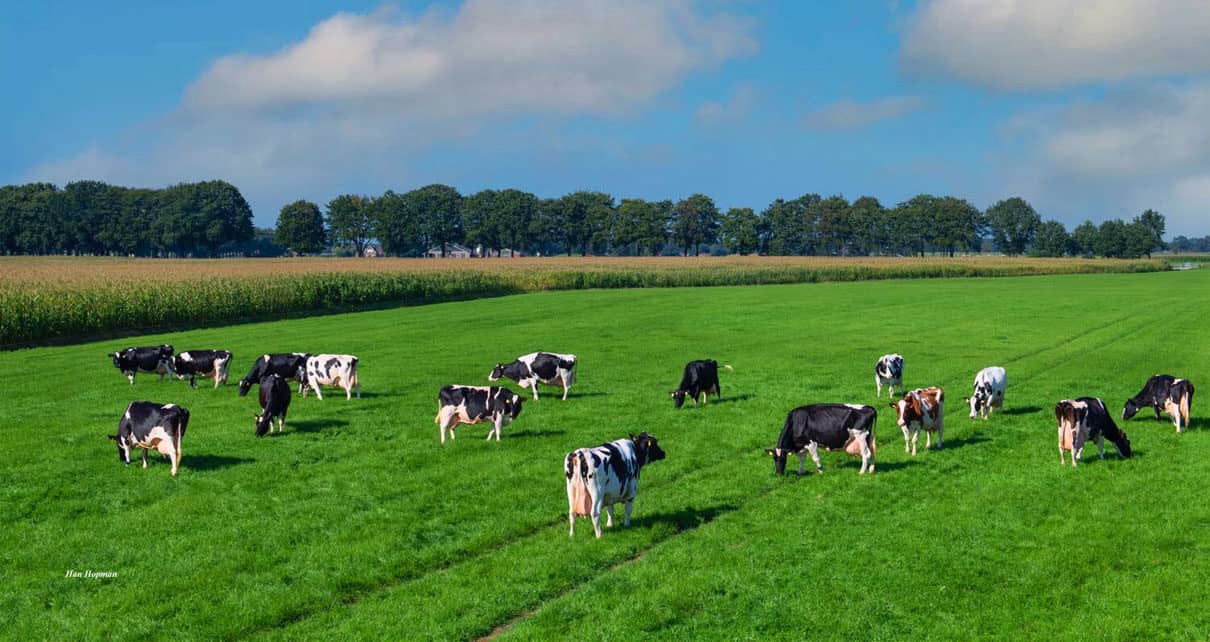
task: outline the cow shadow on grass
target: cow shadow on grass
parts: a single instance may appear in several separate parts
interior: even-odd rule
[[[998,413],[1012,416],[1020,415],[1033,414],[1042,411],[1042,408],[1037,406],[1021,406],[1019,407],[1012,407],[1003,410]]]
[[[182,458],[180,463],[180,467],[192,470],[216,470],[247,463],[252,463],[256,461],[254,458],[234,457],[209,454],[193,455],[186,452]]]
[[[674,512],[665,512],[633,518],[632,523],[639,526],[654,525],[663,523],[672,525],[678,533],[694,529],[709,523],[718,517],[729,512],[736,510],[738,506],[731,504],[722,504],[716,506],[701,508],[688,507]]]
[[[557,436],[566,434],[566,430],[537,430],[527,429],[514,432],[506,432],[503,436],[510,438],[523,438],[544,437]]]
[[[348,425],[348,421],[340,419],[330,418],[323,418],[295,421],[292,422],[288,420],[285,425],[285,431],[272,433],[271,436],[282,436],[292,432],[312,433],[321,431],[332,428],[343,427]]]
[[[892,472],[900,471],[909,467],[917,465],[921,463],[915,459],[908,460],[889,462],[876,461],[875,466],[875,473]],[[860,469],[860,460],[849,464],[846,468],[853,468]]]
[[[709,403],[713,404],[736,403],[746,401],[755,398],[755,395],[751,393],[745,393],[737,395],[733,395],[717,399]]]
[[[946,439],[943,443],[941,450],[945,450],[958,449],[991,441],[989,437],[976,434],[967,437]]]
[[[581,392],[568,391],[568,400],[583,397],[601,397],[608,396],[611,394],[603,391]],[[554,398],[561,400],[561,395],[556,395]],[[540,400],[546,398],[546,397],[538,399]]]

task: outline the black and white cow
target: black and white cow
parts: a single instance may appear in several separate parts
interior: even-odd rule
[[[261,437],[272,431],[273,419],[277,418],[277,430],[279,434],[283,429],[285,420],[291,400],[290,386],[285,379],[275,374],[269,374],[259,381],[259,402],[263,412],[254,416],[256,437]]]
[[[796,408],[788,414],[775,448],[765,450],[774,460],[776,474],[783,476],[789,453],[795,453],[800,461],[799,475],[805,474],[805,453],[809,453],[815,464],[819,474],[823,469],[818,452],[819,448],[830,450],[844,450],[849,454],[862,456],[862,464],[858,474],[875,473],[876,438],[875,433],[877,414],[873,407],[853,404],[815,404]]]
[[[256,361],[245,378],[239,382],[239,396],[246,396],[252,385],[257,383],[268,374],[276,374],[287,380],[296,380],[300,382],[299,392],[302,393],[302,381],[305,375],[306,360],[310,355],[306,353],[277,353],[275,354],[265,354]]]
[[[1003,408],[1003,403],[1007,382],[1007,376],[1004,367],[992,366],[983,369],[977,373],[974,381],[972,395],[964,399],[970,403],[970,418],[974,419],[980,416],[985,420],[989,418],[993,408]]]
[[[903,356],[897,354],[888,354],[879,358],[874,368],[877,391],[877,396],[880,397],[882,386],[889,386],[889,393],[893,398],[895,386],[902,386],[902,379],[904,364]]]
[[[518,395],[505,387],[495,387],[448,385],[439,390],[439,400],[438,413],[434,420],[440,427],[441,443],[445,442],[447,429],[451,439],[455,439],[455,428],[461,424],[469,425],[489,421],[493,424],[487,435],[488,441],[494,435],[499,442],[502,428],[518,417],[522,409],[523,399]]]
[[[1091,438],[1097,440],[1099,458],[1104,458],[1104,440],[1108,439],[1113,442],[1123,458],[1132,458],[1132,450],[1127,434],[1117,427],[1101,399],[1090,397],[1083,397],[1073,400],[1062,400],[1055,405],[1057,424],[1058,447],[1061,466],[1065,463],[1064,452],[1070,452],[1073,468],[1078,465],[1086,441]]]
[[[1160,419],[1161,410],[1172,418],[1177,432],[1181,432],[1183,427],[1188,427],[1192,401],[1195,390],[1193,385],[1187,380],[1178,378],[1165,374],[1158,374],[1149,378],[1144,387],[1135,397],[1126,401],[1122,416],[1123,421],[1130,420],[1141,409],[1149,406],[1153,408],[1156,420]]]
[[[173,369],[173,346],[165,344],[160,346],[144,347],[130,347],[118,352],[110,353],[114,366],[127,376],[131,384],[134,384],[136,372],[159,373],[161,382],[166,374],[172,375]]]
[[[700,396],[704,405],[707,401],[709,394],[713,393],[717,398],[721,398],[721,389],[718,374],[718,362],[714,360],[697,360],[687,363],[684,369],[681,381],[677,389],[670,394],[673,399],[675,408],[681,408],[686,397],[690,398],[696,408]],[[734,370],[729,364],[723,367],[729,371]]]
[[[199,376],[213,378],[215,389],[221,384],[225,384],[228,378],[228,367],[232,358],[232,353],[224,350],[191,350],[182,352],[173,357],[173,369],[177,377],[182,380],[188,378],[191,387],[196,387],[195,378]]]
[[[318,354],[307,358],[300,389],[305,398],[308,386],[313,390],[318,398],[322,400],[321,385],[341,387],[346,393],[346,400],[351,399],[353,390],[360,399],[360,386],[358,378],[358,357],[351,355],[327,354]]]
[[[189,420],[189,411],[174,404],[163,404],[147,401],[136,401],[129,404],[119,423],[119,430],[117,435],[108,435],[108,438],[116,442],[120,461],[126,465],[130,465],[130,449],[137,447],[143,449],[142,456],[143,468],[147,468],[147,449],[154,449],[169,458],[172,464],[171,475],[176,477],[182,454],[181,442]]]
[[[497,364],[490,373],[488,379],[493,382],[503,378],[511,379],[523,388],[531,390],[534,400],[538,399],[537,384],[563,386],[563,400],[567,399],[568,392],[575,380],[575,370],[577,363],[577,355],[542,352],[534,352],[519,357],[509,364]]]
[[[634,435],[592,448],[582,448],[566,454],[564,464],[569,510],[569,535],[574,537],[575,516],[591,516],[596,538],[601,538],[600,514],[603,507],[606,511],[607,519],[606,527],[612,527],[613,504],[625,503],[624,527],[629,526],[641,470],[646,464],[664,459],[666,455],[653,435],[644,432]]]

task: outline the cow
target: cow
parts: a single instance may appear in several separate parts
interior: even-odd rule
[[[824,473],[818,452],[820,448],[831,450],[843,450],[849,454],[862,456],[862,464],[858,474],[875,473],[876,442],[875,429],[877,414],[873,407],[863,405],[822,403],[794,408],[787,416],[775,448],[764,451],[774,458],[775,474],[784,475],[788,455],[793,452],[799,459],[799,476],[805,474],[805,453],[809,453],[816,466],[817,473]]]
[[[983,369],[976,375],[973,386],[972,396],[963,399],[970,404],[970,418],[974,419],[980,416],[985,420],[989,418],[993,408],[1003,409],[1003,401],[1007,383],[1007,376],[1004,367],[992,366]]]
[[[188,378],[191,388],[196,387],[196,376],[213,378],[215,388],[227,382],[228,376],[228,367],[232,358],[232,353],[224,350],[192,350],[181,352],[173,357],[173,369],[176,376],[182,380]]]
[[[299,381],[299,392],[302,393],[302,383],[307,359],[310,355],[306,353],[278,353],[274,354],[264,354],[254,363],[247,376],[239,382],[239,396],[246,396],[252,385],[257,383],[268,374],[276,374],[287,380],[293,379]]]
[[[273,419],[277,419],[277,430],[280,434],[284,427],[284,423],[291,400],[290,386],[282,376],[270,374],[260,380],[258,392],[262,412],[254,416],[256,437],[261,437],[272,431]]]
[[[166,344],[158,346],[146,347],[130,347],[118,352],[109,354],[115,367],[128,377],[130,384],[134,384],[136,373],[140,371],[160,374],[160,381],[163,381],[165,373],[171,375],[173,371],[173,346]]]
[[[455,428],[461,424],[469,425],[489,421],[493,424],[487,435],[488,441],[494,435],[499,442],[502,428],[518,417],[522,409],[523,398],[505,387],[495,387],[448,385],[440,389],[439,396],[438,413],[434,420],[440,427],[441,443],[445,442],[447,428],[452,441],[455,437]]]
[[[313,390],[318,398],[322,400],[321,385],[338,386],[345,390],[347,400],[352,398],[352,391],[356,390],[356,396],[360,398],[360,386],[358,378],[358,357],[350,355],[321,354],[307,357],[300,386],[302,396],[306,396],[308,386]]]
[[[564,467],[568,500],[569,536],[574,537],[575,516],[579,515],[591,517],[596,539],[601,537],[600,515],[603,507],[606,512],[606,527],[612,527],[614,504],[625,503],[624,527],[629,527],[641,471],[646,464],[665,459],[666,455],[659,445],[656,437],[646,432],[591,448],[580,448],[565,455]]]
[[[189,410],[173,404],[163,404],[147,401],[136,401],[129,404],[119,423],[118,434],[106,436],[117,443],[119,461],[128,466],[130,462],[130,450],[135,447],[142,448],[142,460],[143,468],[147,468],[147,449],[155,449],[170,459],[172,466],[171,473],[173,477],[177,476],[182,454],[181,442],[189,420]]]
[[[1065,452],[1071,452],[1071,464],[1074,468],[1082,457],[1083,448],[1088,439],[1093,438],[1097,440],[1099,458],[1104,458],[1104,442],[1106,438],[1113,442],[1122,458],[1132,458],[1132,450],[1127,434],[1116,426],[1102,400],[1094,397],[1082,397],[1074,400],[1063,400],[1057,403],[1054,410],[1057,421],[1057,433],[1060,464],[1065,465]]]
[[[562,400],[566,400],[569,391],[575,380],[577,355],[541,352],[534,352],[519,357],[511,363],[505,364],[497,363],[489,375],[488,380],[494,382],[504,378],[511,379],[523,388],[531,390],[533,400],[539,400],[537,383],[562,386],[563,390]]]
[[[874,368],[877,391],[877,396],[881,397],[881,390],[884,385],[889,386],[889,396],[894,397],[894,386],[902,386],[902,377],[904,364],[903,357],[898,354],[888,354],[879,358]]]
[[[707,403],[708,396],[711,392],[721,399],[721,390],[718,375],[718,362],[714,360],[695,360],[686,364],[681,381],[677,389],[670,394],[674,401],[675,408],[680,409],[688,396],[696,407],[698,403],[698,397],[701,396],[703,404]],[[724,365],[725,370],[732,371],[732,366]]]
[[[890,404],[897,412],[897,422],[903,433],[905,440],[905,451],[914,456],[917,454],[917,440],[921,428],[926,432],[926,451],[931,445],[931,432],[938,433],[938,449],[942,447],[944,412],[944,393],[941,388],[931,387],[929,388],[918,388],[904,394],[903,398]]]
[[[1161,409],[1173,419],[1177,433],[1181,433],[1183,427],[1188,427],[1192,400],[1195,391],[1194,387],[1189,381],[1164,374],[1158,374],[1149,378],[1144,387],[1135,397],[1126,401],[1122,415],[1123,421],[1128,421],[1142,408],[1149,406],[1153,408],[1156,420],[1160,419]]]

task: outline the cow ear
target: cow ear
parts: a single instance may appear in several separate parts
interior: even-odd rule
[[[771,456],[775,456],[775,451],[772,449],[765,448],[764,451],[767,455]]]
[[[631,441],[635,441],[635,437],[633,433],[628,433],[629,438]]]
[[[892,402],[888,404],[888,407],[894,408],[897,407],[897,403],[899,402]]]
[[[116,435],[107,435],[107,438],[114,441],[118,441],[120,436]]]

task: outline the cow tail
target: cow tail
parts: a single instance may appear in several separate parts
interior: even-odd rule
[[[1186,386],[1182,393],[1179,403],[1180,409],[1184,423],[1187,425],[1189,421],[1189,417],[1191,410],[1192,400],[1194,392],[1194,387],[1186,381]]]
[[[179,464],[181,456],[181,443],[186,430],[190,415],[188,410],[178,406],[178,413],[174,438],[174,448],[177,454],[177,460]]]
[[[872,454],[876,455],[876,436],[875,432],[877,420],[877,416],[876,413],[872,422],[871,421],[870,434],[870,441],[869,446]]]

